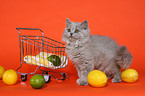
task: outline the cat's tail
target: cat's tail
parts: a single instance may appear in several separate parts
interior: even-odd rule
[[[126,47],[127,46],[122,46],[118,49],[116,57],[115,60],[116,58],[116,63],[118,64],[121,69],[125,69],[129,68],[131,63],[132,63],[133,56],[132,56]]]

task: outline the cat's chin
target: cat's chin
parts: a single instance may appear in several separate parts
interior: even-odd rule
[[[71,41],[74,41],[76,39],[72,37],[69,37],[70,42]]]

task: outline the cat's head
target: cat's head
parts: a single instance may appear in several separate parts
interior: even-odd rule
[[[63,35],[62,40],[65,42],[69,40],[69,41],[74,42],[81,39],[81,40],[88,37],[89,35],[90,37],[90,31],[88,27],[88,22],[86,20],[81,23],[75,22],[71,22],[67,17],[66,22],[66,29],[65,27]]]

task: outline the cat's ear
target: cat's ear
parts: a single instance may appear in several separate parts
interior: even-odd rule
[[[67,17],[66,22],[66,27],[70,26],[71,22]]]
[[[88,27],[88,21],[86,20],[84,21],[80,24],[83,29],[87,29]]]

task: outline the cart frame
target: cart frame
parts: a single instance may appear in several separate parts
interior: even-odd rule
[[[39,39],[39,37],[41,37],[42,42],[34,41],[31,39],[28,39],[33,41],[33,42],[40,43],[41,45],[42,46],[35,45],[35,43],[34,44],[34,46],[38,46],[39,48],[43,49],[44,52],[44,44],[45,46],[44,41],[45,43],[44,38],[46,38],[52,40],[58,44],[58,43],[64,45],[64,44],[55,40],[45,37],[43,31],[41,29],[35,28],[16,28],[16,29],[19,33],[19,41],[20,55],[20,67],[16,69],[16,72],[19,74],[21,74],[21,77],[22,81],[26,81],[27,79],[27,74],[32,75],[37,73],[35,72],[39,69],[41,72],[42,70],[42,76],[43,74],[47,84],[50,80],[52,75],[56,80],[64,80],[69,78],[68,74],[60,72],[49,71],[40,69],[40,67],[43,67],[41,66],[37,66],[37,67],[34,72],[28,73],[24,73],[17,71],[22,68],[22,63],[24,63],[22,60],[22,50],[23,50],[22,46],[22,42],[25,42],[20,38],[25,37],[27,40],[28,38],[26,37],[35,37]],[[30,35],[32,36],[22,35],[21,34],[20,30],[37,30],[41,32],[42,34],[42,36],[38,36],[39,35],[35,36]],[[61,78],[57,78],[57,77],[51,74],[52,73],[60,74],[61,76]],[[63,48],[64,50],[63,49],[63,54],[64,56],[65,49],[65,47],[61,47],[59,46],[54,48],[60,48],[60,51],[62,51],[61,48]],[[45,50],[49,50],[47,49],[45,48]],[[26,42],[29,44],[31,43]],[[45,78],[46,76],[47,78],[48,79]],[[24,55],[24,52],[23,53]]]

